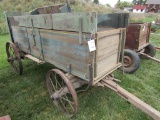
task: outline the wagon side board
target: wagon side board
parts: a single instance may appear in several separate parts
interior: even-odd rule
[[[11,24],[9,20],[9,17],[18,16],[24,15],[28,15],[30,13],[24,12],[13,12],[5,11],[4,13],[6,21],[7,27],[8,27],[8,31],[10,36],[11,41],[14,42],[11,29]]]
[[[71,9],[69,5],[69,9],[68,6],[64,4],[59,4],[61,5],[48,6],[40,7],[35,9],[31,11],[30,12],[31,15],[44,14],[52,14],[59,13],[63,13],[72,12],[68,10]]]
[[[45,13],[44,14],[19,16],[13,16],[8,18],[10,22],[11,26],[28,27],[40,28],[47,29],[59,30],[66,31],[72,31],[77,32],[90,33],[97,32],[97,27],[106,26],[107,28],[107,26],[115,28],[123,28],[128,26],[129,20],[128,22],[129,15],[128,13],[118,14],[97,14],[96,12],[92,12],[70,13],[66,13],[50,14],[46,14],[43,7],[43,11],[39,12]],[[78,26],[82,26],[81,28]],[[82,20],[81,21],[81,22],[78,21]],[[40,8],[39,10],[41,10]]]
[[[57,30],[68,31],[80,32],[91,33],[94,31],[95,33],[97,30],[97,14],[94,12],[87,12],[83,13],[68,13],[50,14],[46,14],[34,15],[16,16],[8,17],[8,18],[10,22],[10,26],[28,27],[38,28],[49,29]],[[79,26],[83,26],[82,27],[80,30]],[[81,18],[82,22],[80,24],[80,20]]]
[[[9,27],[10,27],[14,42],[15,43],[17,42],[21,50],[41,60],[48,62],[65,71],[81,78],[89,82],[90,81],[92,85],[99,81],[102,77],[109,74],[121,66],[120,57],[122,42],[123,37],[122,32],[124,28],[120,28],[118,27],[125,27],[128,23],[128,14],[112,14],[108,15],[104,14],[105,15],[100,16],[100,22],[98,18],[97,13],[93,12],[83,12],[81,13],[69,13],[47,14],[33,15],[15,16],[7,17],[9,22]],[[89,53],[88,41],[93,37],[95,39],[97,50]],[[103,22],[101,21],[106,21],[102,31],[97,31],[97,27],[101,26]],[[110,24],[113,24],[109,27],[112,27],[112,30],[107,29],[108,24]],[[113,28],[114,27],[119,28],[117,29]],[[119,24],[119,19],[121,20]]]
[[[50,30],[38,29],[34,29],[34,36],[32,35],[33,31],[31,28],[22,27],[12,26],[12,31],[15,42],[17,42],[21,50],[38,58],[42,60],[52,64],[61,69],[85,80],[88,81],[90,80],[89,75],[89,64],[91,64],[93,60],[93,57],[89,51],[87,42],[90,38],[90,34],[82,34],[82,44],[83,45],[79,44],[79,34],[75,32],[58,31]]]

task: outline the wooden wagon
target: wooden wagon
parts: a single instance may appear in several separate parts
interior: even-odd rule
[[[111,73],[118,68],[122,66],[120,57],[123,53],[126,29],[124,28],[128,26],[128,21],[129,15],[124,13],[125,14],[98,14],[94,12],[70,13],[62,13],[65,12],[69,12],[68,6],[62,6],[55,8],[58,6],[48,6],[50,7],[39,8],[35,10],[30,13],[20,13],[6,12],[6,17],[11,38],[11,42],[6,42],[6,49],[8,57],[8,61],[14,69],[16,71],[21,75],[23,71],[22,59],[28,58],[40,64],[46,63],[46,62],[54,65],[58,68],[56,69],[49,70],[46,76],[46,82],[50,97],[53,101],[55,105],[59,107],[64,113],[71,117],[75,116],[78,110],[78,100],[77,95],[75,89],[80,87],[85,84],[98,86],[106,86],[110,88],[115,91],[124,98],[151,116],[156,119],[160,119],[160,113],[150,106],[146,104],[116,84],[113,77]]]
[[[128,27],[127,27],[125,47],[124,54],[124,71],[128,73],[132,73],[136,71],[139,68],[140,64],[140,57],[145,58],[149,58],[157,62],[160,62],[160,60],[152,57],[154,57],[156,53],[156,49],[154,45],[153,44],[149,42],[151,29],[151,23],[130,23]]]

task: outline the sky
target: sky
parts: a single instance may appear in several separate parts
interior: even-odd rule
[[[110,4],[113,8],[114,6],[117,2],[119,0],[99,0],[100,3],[106,5],[104,4],[108,4],[106,3]],[[132,2],[134,0],[120,0],[123,1]]]

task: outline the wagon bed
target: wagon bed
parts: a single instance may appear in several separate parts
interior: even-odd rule
[[[94,12],[87,12],[83,13],[69,13],[47,14],[24,15],[20,16],[7,16],[12,40],[14,43],[18,43],[19,49],[25,53],[33,56],[43,61],[48,62],[54,65],[63,70],[81,78],[91,83],[92,85],[96,83],[102,78],[115,70],[121,66],[120,59],[120,54],[122,51],[122,46],[125,39],[125,28],[120,28],[127,26],[128,22],[128,14],[98,14]],[[96,51],[90,52],[88,46],[88,41],[92,39],[96,40],[95,41],[96,47]],[[118,20],[119,17],[122,20]]]

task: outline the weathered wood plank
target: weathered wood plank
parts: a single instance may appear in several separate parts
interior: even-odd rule
[[[80,50],[85,51],[89,50],[88,49],[87,45],[80,46],[80,45],[73,44],[69,44],[69,41],[67,44],[67,41],[63,42],[59,42],[58,38],[57,40],[54,40],[54,38],[50,39],[41,37],[43,38],[41,38],[43,43],[43,44],[54,45],[61,45],[64,49],[69,48],[77,50],[76,51]]]
[[[32,15],[18,16],[8,17],[9,21],[11,25],[11,26],[15,26],[30,27],[41,28],[48,29],[52,29],[52,18],[50,14],[44,14],[40,15]]]
[[[119,33],[120,35],[120,29],[112,29],[114,30],[109,30],[97,32],[97,39],[107,36],[117,34]]]
[[[83,53],[83,51],[79,52],[76,51],[78,50],[71,50],[70,48],[62,50],[57,48],[56,46],[52,46],[44,45],[43,43],[43,50],[46,51],[56,51],[57,54],[58,52],[58,54],[63,56],[68,57],[77,61],[82,62],[86,62],[87,60],[86,55],[87,57],[87,52],[84,51]],[[51,52],[50,54],[52,54]]]
[[[97,14],[94,12],[85,12],[83,13],[64,13],[56,14],[52,14],[53,25],[53,29],[58,30],[73,31],[79,31],[79,18],[83,19],[82,20],[82,32],[92,33],[93,29],[96,33],[97,29]]]
[[[96,58],[95,65],[95,76],[94,80],[97,81],[97,79],[101,77],[101,76],[105,74],[110,73],[110,70],[114,69],[112,68],[117,68],[118,65],[119,67],[119,60],[118,62],[120,51],[118,50],[120,50],[119,48],[121,44],[120,45],[121,39],[121,35],[120,37],[121,29],[114,29],[112,30],[107,30],[105,31],[97,32],[96,37],[97,35],[96,43],[96,47],[97,47],[96,51],[96,55],[95,60]]]
[[[119,34],[114,34],[110,36],[100,37],[102,38],[97,39],[97,46],[96,55],[97,53],[96,57],[96,61],[99,61],[107,57],[108,57],[113,54],[117,52],[118,52],[119,44],[120,34],[118,33]]]
[[[29,13],[27,12],[14,12],[6,11],[3,13],[7,16],[6,17],[16,16],[29,15]]]
[[[66,64],[65,66],[62,62],[62,64],[56,61],[51,57],[46,55],[44,55],[46,61],[54,65],[60,69],[65,70],[63,71],[68,71],[68,68],[66,66]],[[76,76],[80,77],[81,78],[84,80],[89,81],[88,77],[87,79],[86,77],[86,73],[80,71],[83,71],[81,70],[77,70],[73,68],[75,67],[72,67],[71,73]]]
[[[38,64],[42,64],[46,62],[39,59],[36,59],[38,58],[31,56],[33,55],[27,55],[29,54],[25,55],[25,57],[34,61],[38,63]]]
[[[116,53],[106,58],[101,60],[102,61],[96,62],[96,76],[98,76],[102,74],[108,70],[111,66],[116,66],[118,63],[117,64],[118,54]]]
[[[87,41],[88,41],[90,36],[88,35],[82,35],[82,42],[83,46],[80,45],[79,42],[79,38],[78,34],[73,33],[75,34],[69,33],[68,34],[65,32],[55,32],[57,31],[53,32],[52,30],[52,33],[46,33],[45,31],[41,30],[41,36],[44,38],[51,39],[55,38],[53,39],[56,40],[66,43],[66,42],[72,45],[73,44],[78,45],[82,47],[85,46],[83,45],[87,45]]]

